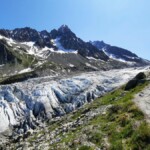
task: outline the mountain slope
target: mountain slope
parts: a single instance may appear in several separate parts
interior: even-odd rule
[[[88,57],[93,57],[98,59],[105,60],[105,61],[109,59],[108,58],[103,52],[99,52],[98,49],[91,44],[87,42],[85,42],[79,38],[77,37],[76,36],[68,27],[69,26],[64,25],[62,26],[57,30],[54,30],[50,33],[52,38],[55,39],[59,39],[60,42],[65,49],[68,49],[77,50],[79,54],[85,57],[90,56]]]
[[[85,58],[90,57],[97,59],[103,60],[104,61],[108,61],[110,57],[111,58],[115,58],[117,60],[123,60],[129,62],[133,62],[134,64],[138,63],[139,65],[148,63],[131,52],[127,50],[117,47],[106,44],[103,41],[85,42],[81,39],[76,36],[75,33],[72,32],[67,25],[63,25],[57,30],[55,29],[50,32],[44,30],[40,32],[28,27],[22,28],[17,28],[13,30],[7,30],[1,29],[0,31],[0,35],[1,35],[8,38],[8,39],[12,39],[16,41],[18,45],[19,44],[24,44],[25,47],[27,45],[30,50],[30,52],[28,49],[28,53],[37,55],[46,58],[53,52],[62,53],[67,52],[72,53],[70,52],[75,52]]]
[[[107,70],[115,68],[122,68],[126,67],[147,65],[150,63],[142,59],[137,56],[131,52],[120,48],[111,46],[102,42],[86,42],[79,38],[70,30],[68,26],[64,25],[59,28],[60,29],[55,29],[50,32],[44,30],[40,32],[28,27],[22,28],[17,28],[13,30],[9,30],[1,29],[0,32],[0,83],[7,83],[9,78],[4,78],[1,82],[1,78],[3,78],[3,75],[7,74],[7,76],[11,76],[15,75],[16,80],[16,74],[23,72],[34,71],[37,76],[44,76],[63,73],[68,74],[76,72],[92,71],[103,70]],[[10,80],[13,81],[13,79]]]
[[[78,51],[78,53],[85,57],[88,56],[89,56],[104,60],[108,60],[108,58],[103,52],[99,52],[97,48],[93,46],[92,45],[92,44],[84,42],[84,41],[79,38],[77,38],[75,34],[65,25],[63,25],[57,30],[53,29],[50,33],[46,31],[43,31],[39,32],[33,29],[27,27],[25,28],[15,29],[11,31],[9,30],[0,30],[0,34],[7,37],[7,38],[11,38],[17,41],[22,42],[35,42],[34,45],[41,47],[39,48],[43,48],[46,46],[49,48],[54,48],[54,50],[58,50],[56,49],[60,48],[51,41],[56,41],[61,43],[60,44],[65,48],[63,49],[70,50]]]
[[[110,57],[109,58],[115,59],[119,61],[134,63],[135,63],[144,64],[142,65],[149,63],[148,61],[143,59],[139,57],[135,54],[130,51],[116,46],[112,46],[103,42],[104,41],[92,41],[94,42],[90,42],[95,46],[101,51],[105,52],[106,55]]]

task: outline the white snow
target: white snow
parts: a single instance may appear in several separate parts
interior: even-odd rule
[[[35,45],[34,47],[35,42],[23,42],[19,44],[25,45],[29,48],[26,49],[28,54],[35,55],[37,54],[39,50],[38,49]]]
[[[67,53],[73,53],[77,54],[77,51],[75,50],[67,50],[62,47],[59,41],[59,39],[54,39],[56,40],[52,40],[50,41],[54,44],[53,45],[57,46],[58,50],[55,50],[52,48],[45,47],[41,49],[36,47],[35,44],[35,42],[24,42],[20,44],[25,45],[29,47],[27,50],[27,54],[28,53],[32,55],[36,55],[34,56],[40,57],[45,59],[46,58],[52,53],[58,53],[62,54]]]
[[[3,39],[4,38],[1,34],[0,37],[0,39]]]
[[[28,45],[26,46],[33,47],[35,43],[35,42],[23,42],[20,44]]]
[[[90,67],[94,69],[98,70],[98,68],[91,65],[92,64],[86,63],[84,64],[88,67]]]
[[[51,41],[55,47],[56,46],[58,49],[59,50],[55,52],[59,53],[73,53],[77,54],[79,52],[77,50],[67,49],[64,48],[59,41],[60,41],[60,38],[55,38],[57,39],[52,39]]]
[[[19,73],[20,74],[32,71],[32,69],[31,68],[28,68],[24,69],[17,73]]]
[[[91,64],[87,63],[85,63],[86,66],[91,67]]]
[[[1,64],[0,67],[3,67],[4,65],[5,64]]]
[[[99,60],[93,57],[86,57],[87,59],[92,60]]]
[[[9,38],[4,38],[6,39],[9,46],[12,46],[12,44],[16,44],[16,43],[13,39]]]
[[[16,44],[16,43],[13,39],[4,37],[5,36],[0,35],[0,39],[5,39],[10,47],[11,46],[13,45],[11,44]]]
[[[118,58],[114,55],[107,52],[106,51],[105,47],[104,49],[103,47],[103,52],[110,58],[118,61],[132,65],[136,63],[135,62],[127,61],[123,59],[119,58]]]
[[[116,58],[114,55],[107,52],[106,52],[105,48],[103,48],[103,52],[110,58],[116,60],[123,62],[127,62],[126,61],[120,58]]]
[[[79,52],[76,50],[67,49],[63,48],[63,47],[59,41],[61,39],[59,38],[52,40],[51,41],[55,47],[56,46],[58,49],[59,50],[55,50],[52,48],[45,47],[41,49],[36,46],[35,47],[35,42],[17,42],[14,40],[10,38],[7,38],[1,35],[0,34],[0,39],[5,39],[7,41],[8,45],[12,47],[13,46],[14,46],[14,50],[17,50],[17,48],[21,48],[22,47],[27,51],[25,52],[31,55],[34,55],[38,57],[40,57],[44,59],[48,57],[51,53],[60,53],[58,54],[72,53],[76,54]],[[18,45],[15,47],[14,45],[16,44],[20,44],[18,47]]]
[[[70,67],[74,67],[74,65],[73,64],[69,64]]]
[[[136,58],[137,59],[139,57],[132,57],[125,55],[124,56],[130,59],[134,59],[133,60]]]

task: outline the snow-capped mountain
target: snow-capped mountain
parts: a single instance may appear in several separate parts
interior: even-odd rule
[[[11,76],[15,74],[21,73],[26,71],[35,72],[30,76],[40,76],[59,73],[61,72],[66,73],[77,71],[85,71],[108,70],[114,68],[121,68],[131,66],[137,66],[146,65],[150,63],[141,58],[129,51],[117,47],[111,46],[102,42],[97,41],[95,42],[86,42],[76,36],[76,34],[71,31],[68,26],[62,25],[58,30],[54,29],[49,32],[45,30],[39,32],[34,29],[28,27],[22,28],[17,28],[13,30],[9,30],[1,29],[0,32],[0,76]]]
[[[84,42],[84,41],[77,37],[76,36],[66,25],[62,25],[58,30],[55,29],[50,32],[47,32],[46,30],[39,32],[33,29],[27,27],[25,28],[16,29],[12,30],[0,30],[0,34],[8,38],[12,38],[12,39],[17,41],[18,42],[34,42],[34,46],[37,46],[41,48],[47,47],[49,48],[53,48],[55,52],[56,51],[60,48],[57,44],[58,43],[60,43],[64,49],[78,51],[78,53],[85,57],[87,56],[97,58],[97,59],[108,60],[108,58],[103,52],[99,52],[97,48],[92,45],[92,44]]]
[[[103,42],[104,41],[92,41],[94,42],[89,42],[96,47],[101,51],[102,51],[110,58],[120,61],[132,64],[137,63],[142,63],[140,64],[144,63],[143,64],[148,62],[148,61],[143,59],[139,57],[135,54],[130,51],[116,46],[112,46]]]

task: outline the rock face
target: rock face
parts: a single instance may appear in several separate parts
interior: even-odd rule
[[[108,56],[106,56],[104,52],[100,52],[97,48],[90,43],[87,43],[82,40],[75,35],[66,25],[62,25],[58,30],[55,29],[50,32],[47,32],[46,30],[39,32],[34,29],[32,29],[28,27],[22,28],[18,28],[11,31],[9,30],[0,30],[0,34],[8,38],[11,38],[19,42],[35,42],[35,46],[39,46],[40,48],[44,48],[45,46],[49,48],[53,48],[56,50],[58,49],[57,45],[53,44],[52,40],[56,40],[57,39],[65,49],[71,50],[78,51],[79,54],[85,57],[90,56],[88,57],[93,57],[99,59],[105,60],[105,61],[109,59]]]
[[[60,42],[65,49],[79,50],[78,51],[78,52],[81,56],[88,57],[92,57],[103,60],[107,61],[109,59],[108,56],[105,55],[104,52],[100,52],[97,48],[90,43],[89,42],[85,42],[79,38],[77,37],[76,36],[68,27],[69,26],[64,25],[59,28],[59,29],[54,31],[54,30],[50,33],[52,38],[55,39],[59,38],[60,40]]]
[[[147,61],[142,59],[142,58],[139,57],[135,54],[130,51],[116,46],[112,46],[103,42],[104,41],[92,41],[94,42],[89,42],[96,47],[101,51],[104,51],[107,56],[109,56],[111,58],[116,59],[122,61],[134,63],[135,62],[140,64],[140,63],[144,65],[145,63],[146,65]]]
[[[140,83],[141,83],[145,82],[146,76],[143,72],[140,72],[140,73],[136,75],[133,79],[128,82],[125,87],[125,90],[129,90],[134,88]]]
[[[126,64],[121,62],[109,59],[110,58],[103,53],[105,52],[100,51],[94,46],[90,42],[85,42],[79,38],[66,26],[62,26],[57,30],[52,30],[50,33],[45,30],[39,32],[33,29],[27,27],[25,28],[19,28],[12,30],[0,30],[0,75],[6,74],[7,75],[11,75],[16,74],[21,71],[28,68],[32,68],[32,70],[36,70],[43,67],[44,72],[68,72],[66,73],[77,71],[86,71],[107,70],[113,68],[123,68],[127,66]],[[43,75],[49,75],[48,73]],[[38,74],[43,74],[42,72]]]
[[[98,60],[102,60],[106,62],[111,58],[115,58],[118,61],[123,60],[128,62],[132,62],[134,65],[138,62],[138,65],[142,65],[149,64],[150,62],[138,57],[137,55],[125,49],[114,46],[109,45],[105,43],[102,41],[86,42],[76,36],[76,34],[72,32],[70,28],[66,25],[62,25],[59,29],[53,29],[53,30],[49,32],[45,30],[39,32],[34,29],[28,27],[22,28],[17,28],[13,30],[9,30],[1,29],[0,31],[0,35],[5,37],[9,39],[13,39],[13,46],[11,45],[13,49],[16,50],[16,48],[20,47],[19,50],[22,51],[28,52],[29,54],[38,56],[46,58],[53,52],[61,53],[68,52],[75,52],[81,56],[85,58],[94,58]],[[16,47],[13,47],[16,43]]]
[[[4,120],[0,124],[0,132],[3,132],[8,129],[12,126],[17,126],[17,132],[20,133],[25,132],[30,129],[34,129],[40,123],[38,122],[43,122],[53,117],[60,116],[75,110],[84,104],[89,102],[94,99],[102,95],[106,92],[110,91],[116,87],[126,82],[126,81],[134,76],[134,74],[139,72],[142,70],[135,70],[133,69],[125,70],[115,70],[104,72],[96,72],[83,74],[69,78],[64,79],[60,79],[62,77],[52,77],[32,79],[22,82],[9,85],[0,85],[0,120]]]
[[[76,34],[71,31],[68,26],[64,25],[59,28],[60,29],[55,29],[50,32],[44,30],[39,32],[34,29],[28,27],[22,28],[17,28],[13,30],[9,30],[1,29],[0,32],[0,83],[14,83],[11,81],[20,81],[20,77],[18,78],[17,74],[26,72],[27,74],[22,74],[21,80],[32,77],[46,76],[55,74],[72,74],[78,72],[105,70],[115,69],[136,66],[148,65],[150,62],[140,58],[136,56],[132,53],[123,49],[118,49],[117,47],[113,47],[103,42],[95,42],[96,45],[90,42],[86,42],[76,36]],[[104,50],[109,50],[115,55],[115,59]],[[125,56],[135,58],[122,61],[123,57],[127,57]],[[33,71],[33,76],[31,71]]]
[[[17,61],[16,57],[10,52],[6,46],[6,45],[5,41],[1,40],[0,43],[0,65],[8,63],[15,63],[15,61]]]
[[[145,115],[147,121],[150,123],[150,108],[149,110],[150,106],[150,98],[149,100],[150,94],[150,86],[147,86],[146,88],[139,93],[135,95],[135,98],[133,100],[142,111]]]

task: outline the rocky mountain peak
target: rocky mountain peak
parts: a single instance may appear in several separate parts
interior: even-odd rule
[[[106,44],[104,41],[92,41],[94,42],[90,41],[91,44],[95,46],[99,49],[102,49],[107,47],[111,45]]]
[[[106,61],[110,59],[108,58],[113,58],[113,59],[125,62],[127,61],[134,62],[141,62],[141,58],[140,60],[137,55],[125,49],[124,49],[107,44],[103,41],[94,41],[86,42],[83,40],[77,37],[75,33],[72,32],[70,28],[66,25],[61,25],[58,29],[54,29],[50,32],[46,31],[47,30],[40,31],[40,32],[36,30],[29,27],[19,28],[17,28],[13,30],[9,30],[1,29],[0,31],[0,35],[10,38],[17,41],[18,42],[34,42],[34,46],[38,47],[40,49],[45,47],[52,48],[54,51],[62,48],[63,49],[67,51],[69,50],[76,51],[82,56],[85,57],[92,57],[98,59],[100,59]],[[53,42],[50,41],[57,41],[57,43]]]
[[[72,32],[71,31],[71,29],[66,25],[62,25],[62,27],[61,25],[59,29],[58,27],[58,31],[62,33]]]
[[[12,38],[18,41],[25,42],[23,41],[27,42],[32,41],[37,41],[39,38],[39,32],[34,29],[33,29],[29,27],[26,27],[22,28],[18,28],[14,29],[11,33],[10,31],[11,37]]]
[[[10,31],[9,30],[1,29],[0,30],[0,35],[7,37],[11,36],[10,35]]]

